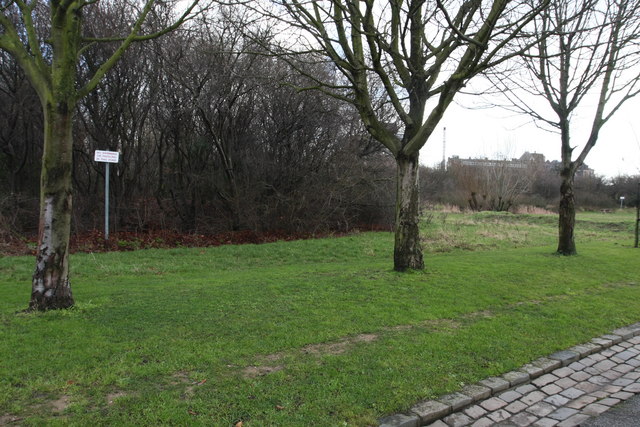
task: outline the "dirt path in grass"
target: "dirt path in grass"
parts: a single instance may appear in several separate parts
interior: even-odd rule
[[[384,328],[377,332],[344,337],[332,341],[307,345],[297,350],[270,354],[256,357],[253,364],[241,368],[242,376],[246,378],[254,378],[285,370],[286,366],[283,362],[286,356],[303,357],[321,357],[325,355],[337,355],[345,353],[358,345],[364,345],[377,341],[384,335],[406,332],[411,330],[422,329],[435,333],[455,330],[465,327],[482,320],[494,318],[500,314],[507,312],[524,305],[539,305],[562,300],[570,297],[569,295],[559,294],[539,298],[534,300],[520,301],[500,307],[467,313],[455,318],[429,319],[413,324],[398,325]],[[585,289],[584,294],[590,294],[604,292],[612,287],[631,286],[637,286],[637,283],[604,284],[597,288]]]

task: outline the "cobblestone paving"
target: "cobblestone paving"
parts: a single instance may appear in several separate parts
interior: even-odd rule
[[[440,398],[418,403],[407,414],[397,414],[381,420],[380,427],[415,427],[419,426],[448,427],[472,426],[477,427],[497,426],[574,427],[591,417],[599,415],[616,405],[640,392],[640,323],[614,331],[591,341],[537,360],[501,377],[488,378],[474,385],[467,386],[460,391]]]

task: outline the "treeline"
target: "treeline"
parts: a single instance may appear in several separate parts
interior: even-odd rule
[[[515,211],[520,207],[536,207],[556,212],[560,198],[559,190],[561,179],[557,170],[551,170],[533,165],[527,168],[515,169],[507,167],[503,163],[493,167],[422,168],[421,194],[422,200],[434,204],[446,204],[469,210]],[[585,210],[610,209],[620,206],[620,197],[624,197],[623,203],[624,207],[636,207],[638,202],[637,192],[640,181],[640,175],[632,176],[620,176],[610,179],[596,175],[582,174],[575,177],[575,191],[578,209]]]
[[[368,224],[389,226],[393,221],[394,170],[381,146],[367,134],[353,107],[314,90],[299,90],[313,86],[313,81],[301,73],[329,78],[334,71],[329,65],[300,59],[294,66],[279,58],[261,54],[262,46],[270,40],[266,32],[263,40],[248,39],[238,27],[243,18],[222,13],[214,20],[202,18],[195,27],[198,31],[179,31],[144,44],[134,45],[113,71],[109,72],[100,87],[80,102],[74,126],[74,190],[73,227],[75,232],[102,228],[104,199],[104,164],[93,162],[94,150],[120,151],[120,163],[111,166],[110,182],[112,230],[142,231],[157,228],[206,233],[240,229],[300,231],[344,230]],[[0,125],[0,212],[4,225],[19,233],[33,233],[37,230],[40,164],[42,155],[42,111],[36,94],[12,57],[0,51],[0,113],[4,119]],[[118,12],[95,8],[100,15],[84,21],[96,25],[95,35],[114,33],[120,22]],[[89,76],[109,53],[108,47],[97,45],[86,56],[84,70]]]
[[[295,64],[265,53],[272,34],[265,30],[261,40],[245,37],[243,17],[230,12],[218,14],[216,20],[202,18],[195,27],[198,31],[178,31],[144,44],[134,45],[94,92],[80,102],[74,126],[74,188],[73,225],[75,233],[102,228],[104,201],[104,164],[93,162],[94,150],[120,151],[120,163],[113,165],[110,178],[112,230],[137,231],[160,229],[207,233],[235,230],[306,232],[342,230],[366,226],[389,226],[393,223],[395,161],[365,130],[353,106],[314,90],[315,78],[326,81],[339,78],[333,65],[299,57]],[[1,231],[32,235],[37,230],[43,123],[40,101],[12,56],[0,50],[0,208]],[[454,204],[464,209],[510,210],[521,204],[558,209],[560,179],[557,173],[490,169],[449,170],[424,168],[420,181],[422,202]],[[594,176],[575,178],[579,208],[612,208],[625,195],[627,206],[634,204],[639,177],[619,177],[610,181]],[[96,16],[86,19],[96,36],[117,33],[118,26],[125,26],[117,10],[95,8]],[[85,57],[83,72],[90,76],[109,54],[109,46],[96,45]]]

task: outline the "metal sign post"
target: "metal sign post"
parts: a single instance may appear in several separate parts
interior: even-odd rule
[[[119,163],[119,152],[109,151],[96,150],[94,156],[94,161],[99,162],[105,162],[105,217],[104,230],[105,240],[109,240],[109,199],[110,163]]]
[[[636,216],[635,233],[635,237],[634,248],[638,248],[639,246],[640,221],[640,183],[639,181],[638,185],[636,201]]]

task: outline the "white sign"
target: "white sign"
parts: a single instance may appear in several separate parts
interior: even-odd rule
[[[119,155],[120,153],[116,151],[108,151],[96,150],[94,156],[94,161],[99,162],[114,163],[118,163],[119,161]]]

